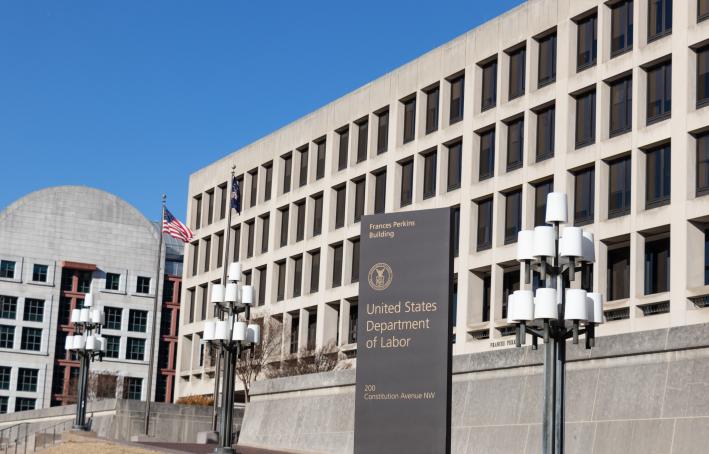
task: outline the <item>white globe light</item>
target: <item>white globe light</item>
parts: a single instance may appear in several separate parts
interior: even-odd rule
[[[84,297],[84,307],[91,307],[93,304],[93,297],[92,293],[86,293]]]
[[[240,262],[234,262],[229,265],[228,274],[228,280],[233,281],[240,281],[241,279],[241,266]]]
[[[225,289],[224,285],[220,284],[213,284],[212,289],[211,298],[211,302],[217,304],[224,303],[225,299]]]
[[[247,305],[252,305],[254,301],[254,291],[253,286],[249,285],[244,285],[241,289],[242,298],[241,303]]]
[[[207,341],[211,341],[215,339],[216,320],[206,320],[204,323],[203,340]]]
[[[553,257],[556,253],[556,234],[554,228],[549,226],[539,226],[534,228],[534,241],[533,252],[535,257]]]
[[[70,320],[72,324],[81,322],[80,321],[80,317],[81,311],[80,309],[73,309],[71,313],[71,315]]]
[[[246,337],[246,342],[257,345],[260,344],[260,326],[256,324],[249,324],[247,328]]]
[[[582,289],[566,289],[565,312],[563,317],[567,320],[586,321],[588,316],[586,298],[587,292]]]
[[[601,324],[604,322],[603,311],[603,296],[601,293],[589,292],[587,295],[587,302],[588,322],[596,324]]]
[[[585,231],[583,233],[583,260],[586,262],[591,263],[595,262],[595,252],[594,237],[593,233]]]
[[[530,260],[534,260],[534,230],[522,230],[518,232],[517,251],[517,261]]]
[[[558,319],[558,315],[557,294],[556,289],[550,288],[537,288],[534,303],[534,319],[546,319],[550,320],[554,319]]]
[[[559,255],[565,257],[583,257],[583,232],[581,228],[577,227],[565,227],[562,233],[562,237],[559,242]]]
[[[547,195],[546,215],[545,219],[546,223],[554,223],[552,222],[566,223],[568,218],[567,211],[567,197],[565,193],[557,192],[552,192]]]
[[[225,296],[225,298],[224,298],[226,302],[233,303],[237,302],[238,298],[238,285],[235,283],[230,283],[226,285]]]
[[[73,350],[73,335],[67,335],[65,339],[65,350]]]
[[[234,324],[234,328],[233,333],[232,340],[237,341],[245,341],[247,334],[247,322],[237,321]]]

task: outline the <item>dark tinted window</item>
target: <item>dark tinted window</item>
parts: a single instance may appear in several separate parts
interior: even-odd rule
[[[313,197],[313,206],[314,204],[313,213],[313,236],[316,236],[320,234],[322,230],[323,201],[322,193],[318,195]]]
[[[349,282],[355,283],[359,281],[359,273],[360,243],[360,239],[355,239],[351,240],[352,248],[352,256],[351,277],[351,281]]]
[[[672,83],[671,70],[672,66],[670,61],[648,70],[647,75],[647,122],[650,123],[670,117],[671,112],[671,89]]]
[[[575,138],[576,148],[580,148],[595,142],[595,114],[596,94],[595,90],[583,94],[576,97],[576,127]]]
[[[549,180],[538,184],[535,187],[535,201],[534,220],[535,226],[542,226],[547,225],[545,221],[546,213],[546,207],[547,195],[551,192],[553,192],[553,180]]]
[[[595,171],[594,166],[577,172],[574,177],[574,225],[582,225],[588,223],[592,223],[594,219],[594,204],[595,182]]]
[[[525,90],[525,75],[526,53],[526,48],[522,48],[514,51],[509,54],[510,62],[509,85],[509,98],[510,100],[518,97],[524,94]]]
[[[668,144],[661,147],[647,151],[646,156],[646,207],[649,208],[656,206],[665,204],[670,202],[671,192],[671,146]]]
[[[628,298],[630,286],[630,247],[624,246],[612,249],[608,251],[607,288],[607,300],[610,301]]]
[[[268,250],[269,227],[270,223],[270,219],[269,215],[262,216],[262,227],[261,250],[262,253],[266,253]]]
[[[309,155],[307,147],[299,152],[300,159],[299,174],[299,186],[303,186],[307,184],[308,168],[308,159]]]
[[[302,269],[303,261],[302,256],[293,257],[293,298],[301,296],[302,278]]]
[[[258,197],[258,170],[254,169],[250,174],[251,179],[250,200],[250,208],[256,205]],[[210,204],[210,219],[211,217],[211,202]],[[210,199],[212,198],[210,193]]]
[[[404,119],[403,138],[403,142],[406,143],[414,140],[415,136],[416,105],[416,101],[415,97],[404,102]]]
[[[537,112],[537,126],[536,149],[536,161],[539,162],[554,156],[555,142],[555,107],[553,105]]]
[[[452,207],[452,230],[453,252],[454,257],[459,257],[460,232],[460,207]]]
[[[409,160],[401,164],[402,176],[400,205],[403,207],[408,205],[412,203],[413,191],[413,160]]]
[[[342,268],[343,252],[343,248],[342,243],[338,245],[332,246],[333,252],[333,266],[332,283],[332,287],[340,287],[342,280]]]
[[[497,59],[482,66],[482,99],[481,110],[486,110],[495,106],[496,104],[497,80]]]
[[[289,207],[284,208],[279,210],[281,218],[280,241],[280,246],[282,247],[287,245],[288,241],[289,217],[290,213],[289,212]]]
[[[705,19],[705,18],[709,17],[709,0],[698,0],[698,19],[701,20]]]
[[[464,76],[460,76],[450,81],[451,96],[450,103],[450,118],[449,123],[453,124],[463,119],[464,113]]]
[[[320,250],[318,250],[310,253],[311,257],[311,265],[310,288],[310,292],[313,293],[319,291],[319,285],[320,263]]]
[[[631,157],[626,157],[615,160],[609,163],[609,195],[608,216],[611,218],[624,215],[630,212],[631,182]]]
[[[669,291],[670,287],[670,237],[645,242],[645,271],[644,288],[645,294],[651,294],[665,292]]]
[[[317,158],[316,175],[316,179],[320,179],[324,177],[325,167],[326,140],[322,140],[316,144],[317,146]]]
[[[495,129],[490,129],[490,130],[480,133],[480,152],[479,175],[479,180],[483,180],[492,177],[494,172],[495,146]]]
[[[610,119],[609,132],[611,136],[615,136],[624,132],[630,131],[632,118],[632,78],[626,78],[615,82],[610,85]]]
[[[521,167],[523,162],[523,144],[524,122],[524,118],[519,118],[507,124],[507,172]]]
[[[612,6],[611,13],[611,56],[616,55],[632,48],[633,44],[633,0],[628,0]]]
[[[375,175],[375,189],[374,212],[375,214],[384,213],[385,209],[386,187],[386,171],[381,171]]]
[[[271,199],[272,177],[273,171],[273,167],[271,163],[267,164],[269,165],[264,166],[265,173],[264,196],[264,200],[267,201]]]
[[[439,97],[440,91],[438,86],[426,92],[426,134],[436,131],[438,129],[439,105]]]
[[[556,54],[557,48],[556,43],[557,37],[555,32],[538,40],[539,46],[538,86],[540,87],[546,85],[555,81],[556,77]]]
[[[301,241],[304,239],[305,231],[305,200],[296,204],[297,225],[296,226],[296,241]]]
[[[265,305],[265,301],[267,282],[267,270],[266,266],[262,266],[264,267],[258,269],[259,273],[259,280],[258,297],[257,301],[259,306]]]
[[[448,158],[447,181],[447,189],[450,191],[459,188],[461,183],[461,170],[462,148],[462,142],[458,142],[448,147]]]
[[[281,262],[276,264],[278,276],[277,287],[277,301],[282,301],[285,297],[286,261]]]
[[[354,215],[354,220],[355,222],[359,221],[364,213],[365,203],[365,179],[361,179],[355,182],[355,192]]]
[[[672,0],[648,0],[649,4],[648,11],[649,18],[648,31],[648,40],[656,39],[671,32],[672,28]]]
[[[254,245],[254,237],[255,225],[253,220],[246,222],[247,231],[248,229],[247,240],[247,258],[253,257]]]
[[[517,233],[521,230],[522,198],[522,190],[517,190],[506,194],[505,199],[505,227],[504,231],[505,237],[505,244],[513,243],[517,241]]]
[[[587,68],[596,64],[597,54],[597,17],[593,15],[582,20],[577,23],[577,70],[581,70]]]
[[[424,178],[423,197],[424,199],[432,197],[436,195],[436,185],[437,163],[437,153],[434,151],[424,156]]]
[[[493,208],[493,198],[489,198],[484,200],[477,202],[478,214],[477,237],[477,251],[488,249],[492,246]]]
[[[283,158],[284,170],[283,193],[287,193],[290,191],[291,185],[292,163],[292,159],[291,154]]]
[[[368,122],[369,121],[365,120],[358,123],[358,133],[357,156],[357,163],[361,162],[367,159],[368,139]]]
[[[346,193],[346,189],[345,185],[335,189],[336,195],[336,203],[335,224],[335,228],[340,228],[344,226],[345,220],[345,209]]]
[[[388,147],[388,141],[389,119],[389,111],[387,110],[378,114],[377,139],[377,154],[381,154],[387,151]]]
[[[709,104],[709,47],[706,47],[697,51],[697,107]]]
[[[339,132],[338,166],[338,170],[342,170],[346,168],[348,163],[348,156],[349,134],[349,126]]]

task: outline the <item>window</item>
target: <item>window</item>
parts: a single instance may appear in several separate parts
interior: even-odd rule
[[[268,250],[269,238],[270,220],[270,216],[267,214],[261,217],[262,232],[261,241],[261,253],[266,253]]]
[[[631,157],[624,157],[619,159],[609,162],[609,194],[608,215],[609,219],[630,213],[631,179]]]
[[[198,195],[193,198],[193,203],[195,207],[194,214],[194,225],[195,229],[199,229],[201,227],[202,205],[202,196]]]
[[[404,118],[403,139],[403,143],[407,143],[415,139],[415,134],[416,110],[416,100],[415,95],[407,100],[403,101],[404,107]]]
[[[11,368],[8,366],[0,366],[0,390],[9,390],[10,388],[11,372]]]
[[[0,318],[9,319],[16,319],[17,303],[17,297],[12,297],[8,296],[0,295]]]
[[[630,285],[630,249],[627,245],[609,249],[608,253],[607,286],[608,295],[606,300],[610,301],[628,298]]]
[[[492,244],[493,211],[493,198],[491,197],[477,202],[478,223],[477,228],[477,251],[482,251],[491,248]]]
[[[510,66],[509,81],[509,99],[511,100],[523,95],[525,91],[525,76],[526,54],[526,48],[522,47],[513,51],[509,52],[509,62]]]
[[[0,260],[0,278],[14,279],[16,263],[14,261]]]
[[[22,350],[35,351],[40,351],[41,347],[42,329],[36,328],[22,327],[21,348]]]
[[[672,100],[671,97],[671,87],[672,83],[671,70],[672,67],[671,62],[666,62],[647,70],[648,83],[647,84],[647,123],[650,124],[670,117]]]
[[[425,92],[426,94],[426,135],[438,130],[439,102],[440,91],[438,86],[437,86]]]
[[[482,295],[482,322],[489,322],[490,318],[491,289],[491,276],[490,272],[485,272],[482,277],[483,284]]]
[[[343,248],[342,244],[332,245],[333,255],[333,263],[332,284],[332,288],[339,287],[342,282],[342,275],[343,253]]]
[[[241,227],[242,226],[238,225],[232,228],[233,246],[232,261],[240,261],[240,255],[241,233]]]
[[[280,233],[280,247],[285,247],[288,243],[289,216],[289,210],[288,206],[279,209],[281,222]]]
[[[709,229],[704,231],[704,285],[709,285]],[[0,330],[0,335],[2,332]],[[1,324],[0,328],[2,328]],[[0,340],[1,343],[1,337]]]
[[[705,106],[709,104],[709,46],[701,49],[697,50],[697,103],[696,101],[697,108]],[[709,0],[706,0],[708,4]]]
[[[0,414],[6,414],[8,411],[8,405],[9,397],[7,396],[0,396]]]
[[[210,269],[211,249],[211,237],[206,237],[208,238],[203,239],[204,254],[204,266],[203,271],[207,273]]]
[[[37,392],[38,375],[39,369],[18,368],[18,372],[17,391],[24,392]]]
[[[386,170],[382,170],[375,174],[375,189],[374,212],[375,214],[384,213],[385,211],[386,189]]]
[[[507,193],[505,196],[505,227],[504,231],[505,239],[504,238],[505,244],[515,243],[517,240],[517,235],[521,228],[521,208],[522,190],[518,190]]]
[[[593,166],[579,171],[574,174],[574,225],[578,226],[594,222],[594,204],[595,182],[595,170]]]
[[[296,203],[296,222],[297,220],[296,229],[296,241],[301,241],[304,239],[305,231],[305,200]]]
[[[271,198],[272,186],[273,170],[273,166],[271,162],[267,163],[269,164],[264,165],[265,176],[264,189],[264,201],[269,201]]]
[[[540,162],[554,156],[555,144],[555,104],[536,111],[537,126],[536,149],[536,162]]]
[[[358,306],[355,304],[350,304],[349,314],[348,335],[347,339],[348,343],[357,343],[357,330],[358,310]]]
[[[89,293],[91,284],[92,276],[92,271],[87,271],[85,272],[77,272],[78,282],[77,291],[83,293]]]
[[[132,338],[128,337],[127,340],[127,348],[126,359],[131,360],[137,360],[141,361],[144,360],[145,346],[145,339]]]
[[[388,149],[388,141],[389,119],[389,110],[387,109],[377,115],[378,120],[377,131],[377,154],[385,153]]]
[[[320,258],[320,249],[310,252],[311,263],[310,286],[310,293],[314,293],[319,290]]]
[[[401,187],[400,206],[403,207],[411,204],[413,199],[413,168],[414,164],[413,159],[400,163],[402,174]]]
[[[128,331],[137,332],[147,332],[147,322],[148,312],[143,310],[137,310],[131,309],[129,312]]]
[[[632,79],[627,77],[610,84],[610,116],[609,133],[611,137],[630,131],[632,124]]]
[[[316,142],[317,148],[316,176],[316,179],[320,179],[324,177],[325,169],[326,139],[321,139],[320,141]]]
[[[300,166],[298,170],[298,186],[302,187],[308,184],[308,147],[307,145],[298,152],[300,159]]]
[[[425,199],[436,196],[437,153],[435,150],[424,155],[424,170],[423,193],[423,198]]]
[[[483,65],[482,66],[482,91],[481,112],[489,109],[495,107],[496,103],[497,81],[497,58]]]
[[[137,276],[136,293],[144,294],[148,294],[150,290],[150,280],[152,280],[148,277],[142,276]]]
[[[524,118],[520,117],[507,123],[507,167],[506,169],[508,172],[522,167],[523,163],[523,145],[524,123]]]
[[[697,174],[696,181],[696,194],[697,196],[709,194],[709,133],[704,134],[696,137],[696,156],[697,166],[696,170]]]
[[[313,236],[321,235],[322,227],[323,205],[323,197],[321,193],[317,195],[312,197],[314,207],[313,210]]]
[[[307,351],[315,351],[316,341],[317,319],[317,309],[313,309],[308,311],[307,320]]]
[[[35,299],[29,298],[25,298],[23,320],[27,321],[38,322],[43,322],[44,306],[44,300]]]
[[[251,179],[250,198],[250,207],[254,207],[257,203],[258,195],[258,169],[253,169],[249,174]]]
[[[120,274],[114,273],[106,273],[105,284],[105,289],[107,290],[118,291],[120,283]]]
[[[291,326],[290,335],[289,350],[291,355],[297,354],[299,349],[299,331],[300,319],[297,313],[291,314]]]
[[[121,329],[122,315],[122,309],[115,307],[107,307],[104,307],[105,325],[105,329],[119,330]]]
[[[142,400],[142,378],[132,377],[124,377],[124,398],[130,400]]]
[[[191,244],[192,248],[192,276],[194,276],[198,274],[199,255],[199,243],[198,241],[196,242]]]
[[[213,189],[206,191],[207,199],[207,207],[208,211],[207,222],[208,225],[212,223],[213,222],[214,206],[214,191]]]
[[[347,126],[339,131],[338,132],[339,138],[338,161],[338,170],[342,170],[347,168],[348,162],[348,156],[349,134],[349,126]]]
[[[557,37],[556,32],[555,32],[538,39],[539,50],[538,87],[544,86],[554,82],[556,78],[557,43],[556,45]]]
[[[447,190],[450,191],[460,188],[461,184],[461,175],[462,145],[460,141],[448,146],[448,158],[447,181]]]
[[[596,94],[595,89],[576,96],[576,120],[575,143],[577,149],[595,143],[595,125],[596,127],[595,114]]]
[[[450,97],[450,112],[449,123],[453,124],[463,119],[464,115],[464,85],[465,79],[463,75],[450,80],[451,99]]]
[[[648,0],[649,4],[648,9],[649,20],[648,29],[648,41],[654,40],[671,33],[672,29],[672,0]]]
[[[36,403],[36,399],[32,398],[17,397],[15,400],[15,412],[21,411],[25,411],[34,410]]]
[[[265,295],[266,297],[267,277],[267,267],[265,266],[258,268],[259,274],[259,285],[258,289],[257,304],[262,307],[266,301]]]
[[[627,0],[616,4],[611,7],[611,56],[615,56],[633,48],[633,0]]]
[[[644,289],[646,295],[651,294],[665,292],[669,291],[670,287],[670,237],[663,238],[645,242],[645,270]]]
[[[220,204],[219,206],[220,220],[222,220],[226,217],[227,203],[227,183],[224,183],[218,186],[220,195]]]
[[[597,17],[595,14],[582,20],[577,23],[577,71],[580,71],[596,64],[597,54]]]
[[[547,195],[551,192],[553,192],[553,180],[549,180],[535,185],[535,199],[534,222],[535,227],[538,226],[543,226],[547,225],[545,221],[546,211]]]
[[[35,282],[47,282],[48,265],[34,264],[33,267],[32,280]]]
[[[106,342],[106,351],[105,355],[109,358],[119,358],[120,346],[120,338],[121,337],[117,336],[103,335]]]
[[[362,178],[354,182],[355,188],[354,218],[354,222],[359,222],[364,213],[365,203],[365,185],[366,179]]]
[[[453,257],[459,257],[460,233],[460,206],[452,207],[452,233],[451,233],[453,245]]]
[[[359,238],[351,240],[352,250],[352,254],[351,279],[350,283],[355,283],[359,282],[360,246],[360,242]]]
[[[14,348],[14,339],[15,327],[6,325],[0,325],[0,348],[5,348],[10,349]]]
[[[510,269],[505,269],[503,275],[502,310],[502,318],[507,318],[507,313],[509,296],[516,291],[520,289],[520,272],[519,268],[514,268]]]
[[[368,141],[368,119],[365,118],[357,124],[358,131],[357,148],[357,163],[363,162],[367,159]]]
[[[669,203],[671,195],[671,148],[669,143],[665,145],[651,150],[646,151],[646,207],[647,209]]]
[[[495,145],[495,128],[490,129],[479,133],[480,141],[480,152],[479,175],[479,180],[483,180],[492,177],[494,173]]]
[[[335,226],[336,229],[344,226],[345,222],[345,214],[346,192],[346,187],[347,186],[343,185],[338,188],[335,188],[336,198]]]
[[[223,264],[224,258],[224,236],[223,232],[219,232],[215,234],[217,245],[216,257],[217,259],[217,268],[221,268]],[[268,228],[268,225],[265,225],[266,229]],[[162,296],[165,298],[165,295]]]
[[[301,296],[302,290],[302,275],[303,259],[302,254],[298,256],[293,258],[293,298]]]
[[[706,19],[709,15],[709,0],[698,0],[698,20],[700,21]]]
[[[276,262],[277,271],[278,275],[277,288],[277,296],[276,300],[281,301],[285,298],[286,270],[286,261]]]

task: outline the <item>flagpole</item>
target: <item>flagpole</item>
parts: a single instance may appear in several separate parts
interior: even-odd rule
[[[151,399],[155,350],[158,342],[155,342],[156,336],[158,309],[158,299],[160,291],[161,265],[163,242],[163,227],[165,218],[166,202],[166,194],[162,194],[162,214],[158,231],[159,233],[159,245],[157,253],[156,276],[156,283],[154,293],[153,313],[149,360],[149,365],[147,381],[147,386],[144,419],[144,435],[149,436],[149,426],[150,404]]]
[[[224,258],[222,262],[223,268],[221,284],[226,286],[227,273],[229,262],[229,253],[230,237],[232,213],[232,207],[231,194],[234,190],[233,183],[235,172],[235,165],[233,165],[231,171],[231,177],[228,184],[228,188],[230,197],[228,207],[228,211],[225,230],[225,235]],[[218,410],[221,367],[221,349],[217,349],[217,353],[215,369],[214,388],[213,397],[214,395],[212,423],[212,431],[217,431],[217,425],[219,410]],[[218,315],[221,320],[222,317],[221,309],[216,309],[219,311]]]

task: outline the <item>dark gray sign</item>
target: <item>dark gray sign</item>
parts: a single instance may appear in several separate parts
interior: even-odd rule
[[[361,220],[360,275],[358,308],[355,429],[354,454],[446,454],[450,452],[451,333],[452,260],[451,237],[451,210],[447,208],[367,216]]]

